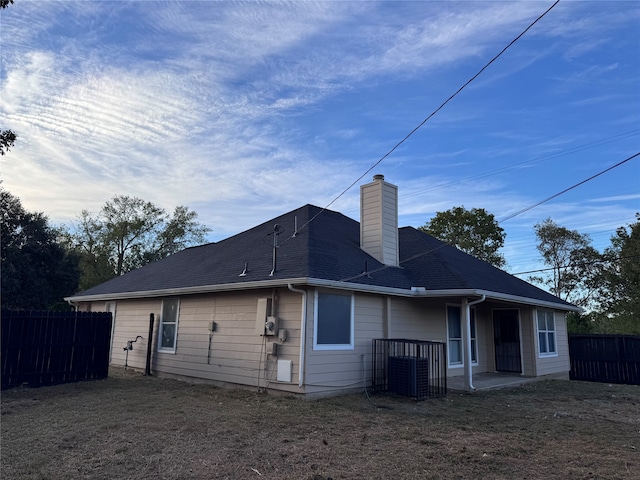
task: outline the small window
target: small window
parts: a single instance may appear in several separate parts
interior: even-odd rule
[[[353,349],[354,324],[353,323],[353,295],[348,295],[320,292],[316,291],[315,299],[314,326],[314,349],[321,350],[323,349],[328,350]]]
[[[554,314],[553,311],[547,310],[537,310],[538,347],[540,356],[553,356],[557,354],[556,345],[556,335]]]
[[[458,366],[463,364],[463,345],[461,315],[461,307],[451,305],[447,307],[448,357],[450,366]],[[473,364],[477,364],[477,342],[475,316],[475,310],[471,308],[470,313],[471,359]]]
[[[164,299],[162,303],[162,312],[160,322],[159,332],[158,351],[175,352],[176,348],[176,344],[179,312],[179,299]]]

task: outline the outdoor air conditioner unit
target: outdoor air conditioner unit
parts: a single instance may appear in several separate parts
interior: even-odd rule
[[[390,356],[388,360],[389,390],[398,395],[412,397],[420,397],[428,395],[429,385],[429,362],[427,358],[418,358],[411,356]]]

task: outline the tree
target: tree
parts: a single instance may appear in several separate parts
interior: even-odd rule
[[[495,219],[494,215],[481,208],[474,208],[468,211],[462,205],[443,212],[437,212],[435,216],[423,226],[418,229],[454,246],[463,251],[500,268],[504,267],[506,263],[504,256],[497,251],[503,247],[506,234]]]
[[[98,215],[94,216],[85,210],[81,213],[74,231],[71,235],[81,255],[82,274],[80,287],[84,290],[109,279],[115,277],[172,254],[189,246],[203,243],[210,229],[197,223],[197,214],[184,206],[177,206],[170,217],[165,210],[136,197],[124,196],[114,196],[110,201],[106,202]]]
[[[589,236],[556,224],[552,219],[548,218],[534,227],[538,243],[537,248],[541,255],[544,263],[550,267],[552,272],[550,276],[544,277],[538,276],[530,277],[530,280],[548,287],[550,292],[562,299],[582,307],[594,309],[597,294],[601,286],[599,281],[603,270],[602,255],[591,246],[591,241]]]
[[[2,308],[18,310],[32,310],[69,308],[62,298],[76,292],[80,273],[77,256],[71,251],[67,250],[59,241],[59,231],[49,226],[47,217],[42,213],[30,213],[23,208],[19,199],[0,187],[0,209],[2,217],[1,248],[1,286]]]
[[[5,155],[10,149],[14,144],[15,140],[17,139],[17,135],[13,131],[9,130],[0,130],[0,155]]]
[[[606,293],[602,299],[601,311],[607,317],[606,327],[607,333],[617,333],[640,334],[640,213],[636,213],[636,222],[627,226],[618,228],[615,235],[611,239],[611,246],[606,249],[604,255],[607,261],[601,277],[603,288]]]
[[[2,8],[3,9],[8,7],[9,5],[14,3],[14,0],[0,0],[0,8]]]

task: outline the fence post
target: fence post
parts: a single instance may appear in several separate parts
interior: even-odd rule
[[[152,346],[152,342],[154,323],[154,314],[150,312],[149,325],[149,332],[147,344],[147,354],[146,361],[145,376],[151,376],[151,360]]]

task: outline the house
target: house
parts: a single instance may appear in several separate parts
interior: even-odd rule
[[[484,372],[507,372],[528,377],[569,374],[569,358],[565,314],[580,309],[534,286],[411,227],[398,228],[397,188],[377,174],[371,183],[361,186],[361,224],[337,212],[308,204],[220,242],[192,247],[66,299],[82,311],[111,311],[115,317],[110,362],[145,369],[147,342],[152,342],[152,370],[158,374],[250,386],[317,397],[361,388],[371,380],[372,339],[393,338],[441,341],[447,345],[447,377],[463,376],[466,389],[473,390],[473,375]],[[149,314],[153,313],[156,320],[153,335],[149,338]],[[143,338],[129,351],[123,347],[139,336]]]

